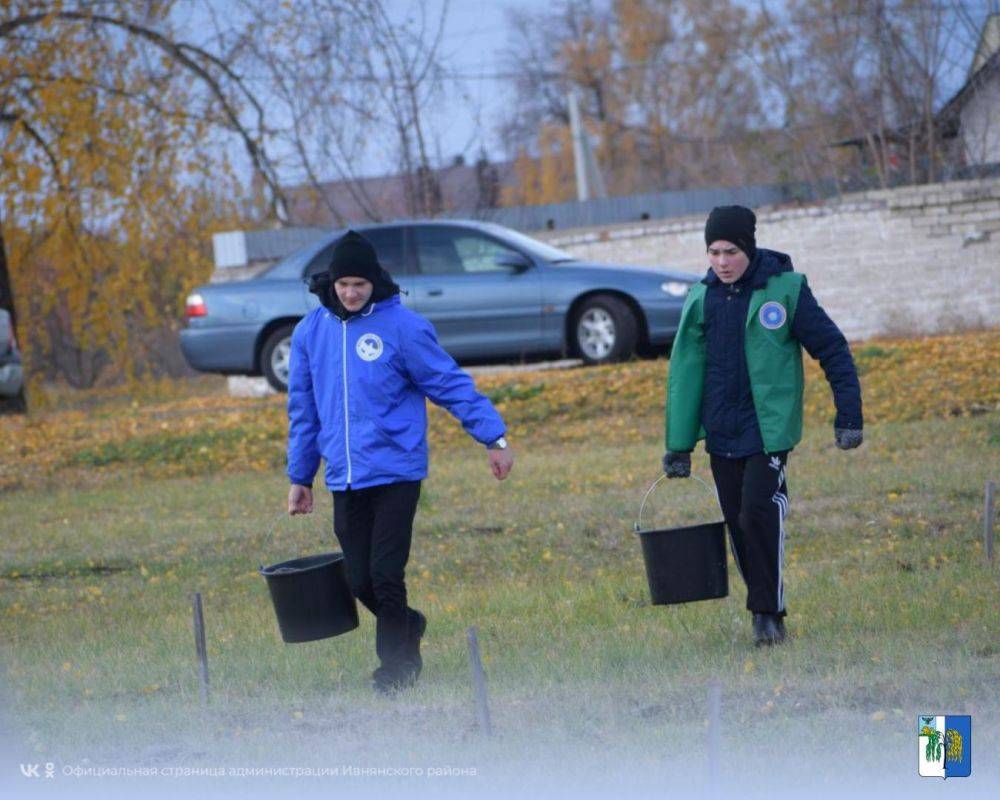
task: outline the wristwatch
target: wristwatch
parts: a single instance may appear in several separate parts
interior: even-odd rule
[[[492,450],[502,450],[507,449],[508,443],[505,437],[501,436],[495,441],[491,444],[487,446],[487,449]]]

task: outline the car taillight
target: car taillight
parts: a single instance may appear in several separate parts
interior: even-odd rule
[[[186,300],[186,316],[189,318],[207,316],[207,308],[203,298],[200,294],[195,293],[188,296]]]

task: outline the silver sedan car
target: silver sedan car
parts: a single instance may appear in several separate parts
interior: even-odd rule
[[[700,277],[687,272],[590,263],[512,230],[494,224],[470,221],[443,220],[402,222],[355,228],[373,243],[381,262],[403,290],[402,301],[432,322],[443,347],[460,362],[502,360],[556,354],[575,356],[592,365],[627,359],[636,352],[665,349],[674,336],[687,290]],[[344,231],[338,231],[291,255],[254,279],[199,287],[187,297],[187,326],[181,333],[181,347],[189,364],[197,370],[227,374],[264,375],[276,390],[286,390],[291,332],[297,322],[319,303],[306,287],[309,276],[328,267],[333,244]]]

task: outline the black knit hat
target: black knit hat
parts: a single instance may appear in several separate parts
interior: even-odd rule
[[[735,205],[715,207],[711,212],[706,223],[705,232],[706,247],[719,240],[731,242],[746,254],[749,259],[753,259],[756,252],[755,232],[756,216],[750,208]]]
[[[374,247],[368,240],[358,233],[349,229],[336,243],[333,250],[330,264],[328,269],[332,281],[347,277],[357,277],[366,279],[374,284],[379,278],[382,272]]]

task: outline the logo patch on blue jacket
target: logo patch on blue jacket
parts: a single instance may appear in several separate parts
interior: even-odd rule
[[[369,362],[377,360],[383,352],[383,342],[380,336],[374,333],[366,333],[359,338],[356,345],[356,351],[358,356],[362,359]]]
[[[779,302],[773,301],[769,301],[760,308],[759,315],[760,324],[765,328],[769,330],[777,330],[784,324],[787,318],[787,314],[786,310]]]

